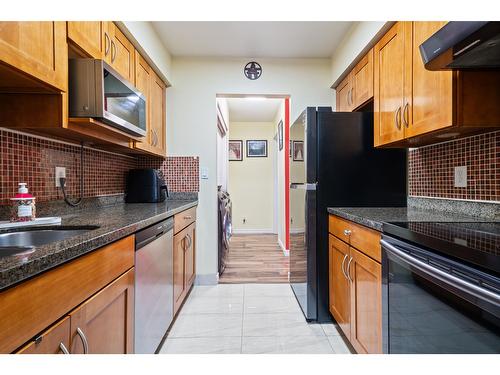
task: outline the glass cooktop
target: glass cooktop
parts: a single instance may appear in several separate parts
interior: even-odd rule
[[[500,274],[500,222],[390,222],[383,225],[383,230],[385,234],[393,235],[430,249],[473,264],[495,273]]]

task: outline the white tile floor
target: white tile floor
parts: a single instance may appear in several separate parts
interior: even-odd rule
[[[263,353],[346,354],[351,353],[334,324],[308,324],[305,320],[298,304],[288,284],[221,284],[214,286],[195,286],[175,322],[162,348],[160,353],[187,353],[191,354],[214,353]]]

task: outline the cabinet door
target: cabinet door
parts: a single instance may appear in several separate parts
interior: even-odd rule
[[[108,63],[119,73],[126,79],[132,83],[134,80],[135,73],[134,69],[135,49],[132,44],[113,22],[107,22],[107,31],[109,34],[111,40],[110,51],[108,55]]]
[[[70,318],[67,316],[55,324],[37,337],[17,352],[17,354],[69,354],[70,342]]]
[[[184,230],[174,235],[173,262],[173,272],[174,294],[174,314],[177,312],[183,300],[185,288],[185,251],[187,244],[186,230]]]
[[[107,286],[76,309],[70,313],[71,323],[71,354],[84,354],[84,342],[88,343],[88,354],[120,354],[133,353],[134,337],[134,269],[131,269]]]
[[[150,121],[153,139],[153,145],[155,149],[155,153],[162,156],[166,156],[166,86],[159,76],[152,70],[151,79],[151,91],[150,100],[151,106],[150,115]]]
[[[187,242],[185,254],[185,284],[186,292],[190,288],[194,281],[195,275],[195,222],[186,228],[187,234],[186,232]]]
[[[404,138],[404,130],[401,119],[401,113],[403,109],[404,85],[404,48],[405,44],[404,31],[404,22],[397,22],[381,39],[374,47],[374,140],[375,146],[381,145],[393,142]]]
[[[152,76],[151,78],[152,71],[149,65],[139,53],[138,51],[135,51],[135,59],[134,63],[135,67],[135,71],[134,84],[138,90],[144,94],[146,101],[146,132],[145,141],[137,144],[140,149],[142,144],[144,143],[145,148],[147,149],[151,143],[152,139],[151,130],[151,118],[150,114],[151,104],[151,86]]]
[[[352,86],[353,84],[352,93],[353,107],[356,108],[360,106],[369,100],[373,98],[373,49],[371,49],[355,67],[353,71],[352,80]]]
[[[351,287],[351,334],[350,339],[351,343],[358,353],[382,353],[382,301],[381,290],[382,286],[381,275],[381,266],[379,263],[351,247],[350,252],[352,259],[348,272],[352,280]]]
[[[68,56],[66,33],[66,22],[0,22],[0,61],[17,69],[51,86],[60,91],[67,91]]]
[[[348,279],[346,278],[344,269],[349,259],[349,246],[333,236],[329,234],[329,310],[348,339],[350,335],[350,284]]]
[[[339,85],[336,90],[336,112],[348,112],[352,110],[352,86],[351,75],[349,74]]]
[[[433,34],[446,24],[446,22],[408,22],[406,37],[406,65],[407,77],[405,87],[405,100],[403,114],[403,123],[407,126],[406,137],[411,137],[453,125],[453,71],[429,71],[425,69],[420,55],[419,46]]]
[[[105,32],[103,28],[104,22],[98,21],[67,21],[67,27],[68,39],[74,42],[76,46],[85,52],[90,56],[97,59],[102,59],[107,51],[109,54],[110,42],[109,37],[105,36]]]

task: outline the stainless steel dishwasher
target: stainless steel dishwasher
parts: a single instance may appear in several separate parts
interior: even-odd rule
[[[135,339],[135,353],[151,354],[156,352],[173,319],[173,218],[169,218],[136,233],[135,238]]]

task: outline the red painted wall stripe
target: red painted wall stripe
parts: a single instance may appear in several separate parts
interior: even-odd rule
[[[289,234],[290,230],[290,217],[289,194],[289,177],[290,169],[289,171],[290,163],[289,153],[290,125],[290,98],[285,98],[285,122],[284,126],[285,132],[285,151],[284,155],[285,159],[285,182],[284,186],[285,190],[285,237],[286,241],[285,246],[288,251],[290,248],[290,238]]]

